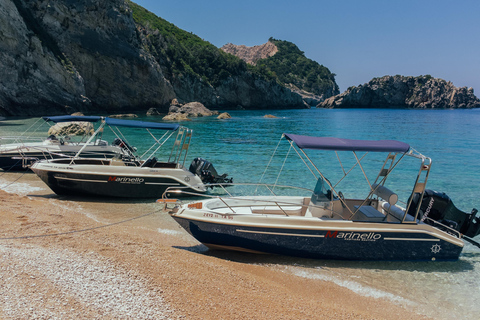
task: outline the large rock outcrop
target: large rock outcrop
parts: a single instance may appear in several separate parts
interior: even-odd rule
[[[273,80],[255,78],[252,73],[245,71],[212,85],[203,79],[201,74],[172,73],[171,66],[179,63],[179,57],[169,56],[169,51],[163,50],[170,44],[165,41],[169,36],[156,30],[151,32],[134,20],[131,9],[135,4],[127,0],[1,0],[0,5],[0,71],[0,116],[62,114],[78,111],[92,113],[133,112],[145,112],[150,108],[155,108],[162,113],[167,113],[171,99],[177,98],[184,103],[198,100],[209,107],[235,107],[239,105],[247,109],[262,108],[299,108],[304,106],[298,95],[284,88]],[[157,39],[158,52],[151,51],[151,39]],[[196,48],[190,49],[195,53]]]
[[[22,115],[62,113],[75,111],[114,110],[145,108],[152,105],[167,108],[170,100],[175,96],[173,89],[163,75],[159,64],[142,48],[130,10],[124,0],[105,0],[101,1],[89,0],[70,1],[58,0],[5,0],[0,2],[0,67],[4,72],[0,80],[0,112],[7,115]]]
[[[350,87],[343,93],[330,98],[319,104],[318,107],[327,108],[405,108],[428,109],[476,108],[480,107],[480,100],[475,96],[472,88],[463,87],[457,88],[450,82],[429,76],[411,77],[413,76],[385,76],[380,78],[376,78],[365,84],[357,87]]]
[[[247,63],[253,65],[258,66],[260,72],[271,75],[275,74],[279,81],[281,83],[291,91],[301,96],[305,107],[314,106],[328,98],[339,93],[339,90],[334,78],[335,76],[325,67],[312,60],[305,57],[304,52],[299,49],[296,45],[290,42],[270,38],[268,42],[261,45],[250,47],[243,45],[226,44],[221,49],[225,52],[235,55]]]

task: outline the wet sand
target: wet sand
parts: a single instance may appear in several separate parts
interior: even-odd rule
[[[360,296],[345,288],[328,281],[308,279],[283,272],[281,267],[271,268],[271,264],[282,263],[282,258],[272,256],[209,251],[184,232],[154,200],[131,202],[59,197],[35,182],[35,175],[26,175],[14,183],[26,181],[29,186],[40,186],[34,191],[8,193],[0,189],[0,253],[2,257],[0,264],[0,319],[58,318],[63,319],[277,319],[423,319],[422,316],[384,299]],[[11,174],[8,179],[15,180]]]

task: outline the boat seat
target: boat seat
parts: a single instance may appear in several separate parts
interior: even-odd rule
[[[369,221],[380,222],[384,220],[385,216],[385,215],[373,207],[371,206],[360,206],[356,205],[358,206],[354,206],[356,212],[352,220],[355,221]]]
[[[123,162],[121,159],[117,159],[113,158],[112,157],[111,166],[125,166],[124,160]]]
[[[387,215],[389,215],[396,219],[400,222],[402,221],[405,214],[405,211],[401,208],[395,205],[390,205],[389,203],[385,202],[382,205],[383,210],[389,214]],[[414,217],[409,214],[407,214],[405,220],[406,221],[414,221]]]
[[[157,162],[157,161],[156,157],[155,157],[147,159],[144,163],[143,163],[141,167],[154,167]]]

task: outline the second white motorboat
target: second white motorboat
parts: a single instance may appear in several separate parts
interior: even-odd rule
[[[30,167],[57,195],[85,195],[109,197],[136,198],[151,198],[158,197],[169,187],[183,187],[193,192],[202,194],[207,191],[208,183],[216,183],[231,182],[231,179],[227,179],[226,174],[219,176],[209,162],[201,158],[196,158],[188,170],[184,166],[192,136],[192,130],[177,124],[160,123],[118,119],[105,117],[103,124],[96,132],[100,132],[105,125],[109,126],[122,142],[120,146],[131,152],[128,157],[105,159],[83,158],[79,157],[38,161]],[[154,138],[154,144],[150,149],[150,155],[146,160],[142,160],[129,145],[117,127],[143,128]],[[169,159],[163,162],[152,156],[173,136],[175,138]],[[165,133],[159,139],[151,133],[151,129]],[[90,138],[94,139],[95,134]]]

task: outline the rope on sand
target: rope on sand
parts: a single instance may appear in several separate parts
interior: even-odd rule
[[[10,237],[0,238],[0,240],[9,240],[26,239],[35,238],[50,237],[78,233],[91,231],[97,229],[109,227],[116,225],[122,224],[130,221],[142,218],[147,216],[152,215],[160,211],[161,210],[157,210],[152,212],[135,217],[124,220],[117,222],[100,226],[89,228],[64,232],[50,234],[38,235],[31,235],[14,237]]]
[[[19,179],[23,177],[27,171],[26,171],[22,173],[18,178],[11,182],[6,184],[6,185],[0,187],[0,189],[4,189],[4,188],[8,187],[19,180]],[[13,167],[17,165],[21,160],[20,158],[13,166],[11,166],[8,170],[4,170],[2,174],[0,174],[0,177],[7,173],[11,171]]]
[[[14,183],[16,182],[25,175],[26,171],[25,173],[21,174],[18,178],[11,182],[6,184],[6,185],[0,187],[1,190],[2,188],[2,190],[10,186]]]

